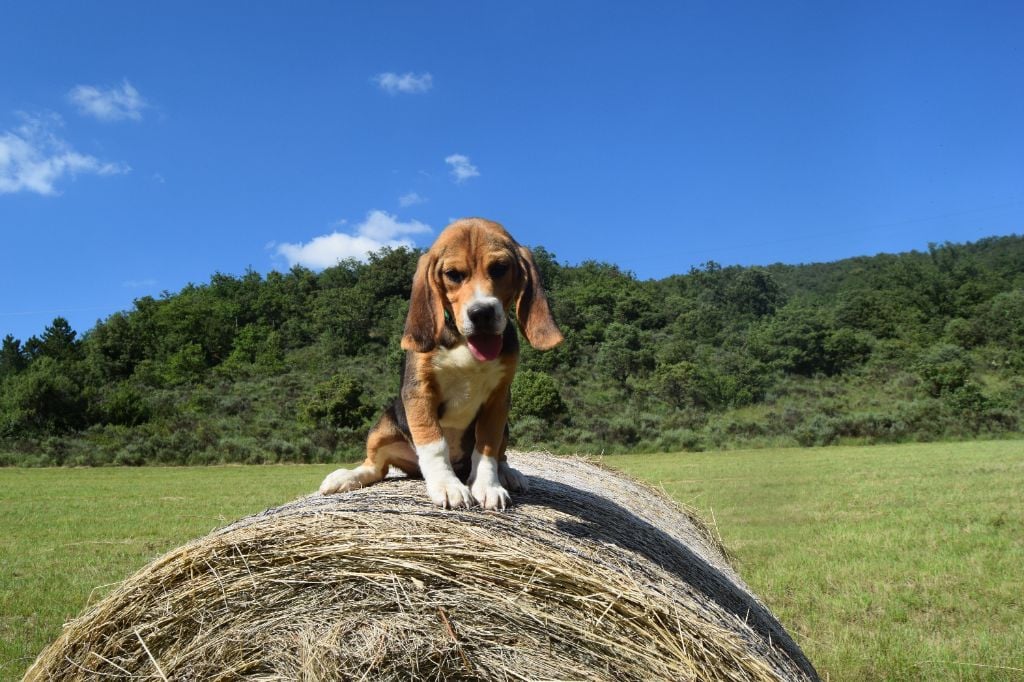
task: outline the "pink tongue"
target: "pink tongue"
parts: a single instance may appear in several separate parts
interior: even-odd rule
[[[501,351],[502,347],[502,335],[478,334],[468,337],[468,347],[475,358],[480,361],[489,361],[497,358]]]

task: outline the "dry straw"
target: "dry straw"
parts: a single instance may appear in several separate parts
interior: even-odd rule
[[[373,487],[338,496],[311,496],[242,520],[173,551],[149,564],[64,629],[27,672],[26,680],[131,679],[162,680],[448,680],[817,680],[816,672],[790,637],[729,566],[722,549],[704,524],[655,489],[585,461],[542,454],[512,454],[512,463],[530,477],[531,492],[516,496],[517,507],[507,513],[435,510],[430,504],[421,481],[390,479]]]

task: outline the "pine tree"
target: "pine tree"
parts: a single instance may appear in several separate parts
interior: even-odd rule
[[[4,338],[0,347],[0,379],[10,375],[15,374],[23,370],[28,365],[28,360],[19,340],[8,334]]]
[[[40,341],[38,352],[39,354],[59,361],[72,359],[77,356],[79,343],[76,339],[77,334],[71,327],[68,321],[62,317],[56,317],[50,325],[45,328]]]

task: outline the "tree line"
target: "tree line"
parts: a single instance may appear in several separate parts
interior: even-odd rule
[[[567,340],[555,350],[540,354],[526,346],[515,382],[510,423],[513,447],[572,452],[671,451],[785,445],[893,442],[1020,434],[1024,410],[1024,237],[1007,235],[967,244],[932,244],[927,251],[856,258],[822,264],[727,268],[713,262],[660,280],[642,280],[608,263],[564,264],[541,246],[534,250],[554,314]],[[399,341],[419,250],[384,249],[364,263],[349,259],[318,273],[302,267],[267,274],[213,275],[208,283],[135,301],[131,310],[115,313],[80,335],[59,316],[38,335],[22,341],[7,334],[0,347],[0,464],[59,465],[249,462],[317,462],[359,457],[371,421],[398,389]]]

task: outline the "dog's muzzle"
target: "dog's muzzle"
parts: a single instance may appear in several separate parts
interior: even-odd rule
[[[503,334],[507,321],[507,317],[499,300],[491,296],[480,300],[476,300],[469,304],[465,310],[462,331],[466,336],[481,334]]]

